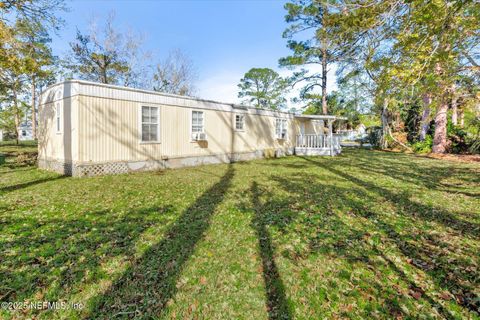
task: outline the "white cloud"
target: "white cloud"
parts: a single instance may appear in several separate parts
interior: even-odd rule
[[[239,71],[228,70],[226,71],[218,72],[209,77],[204,78],[199,80],[198,85],[198,93],[199,97],[206,99],[214,100],[222,102],[233,103],[239,103],[240,99],[237,97],[238,93],[238,88],[237,86],[240,80],[243,76],[245,72]]]

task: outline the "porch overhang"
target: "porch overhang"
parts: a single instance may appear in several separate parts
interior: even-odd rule
[[[345,117],[336,116],[332,115],[308,115],[303,114],[299,115],[295,115],[296,120],[297,119],[312,120],[328,120],[332,121],[337,120],[347,120],[347,118]]]

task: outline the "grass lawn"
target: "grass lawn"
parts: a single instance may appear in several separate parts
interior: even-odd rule
[[[393,153],[362,150],[346,150],[338,157],[296,157],[152,172],[88,178],[67,178],[28,166],[16,165],[12,159],[0,167],[0,302],[57,301],[82,304],[83,309],[0,311],[0,318],[73,319],[77,318],[242,319],[421,318],[480,319],[480,164],[453,162]]]

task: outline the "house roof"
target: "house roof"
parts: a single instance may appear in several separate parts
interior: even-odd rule
[[[55,87],[76,84],[86,86],[97,87],[115,90],[119,94],[128,92],[136,94],[144,94],[143,98],[148,97],[148,100],[158,102],[155,97],[163,97],[168,99],[174,103],[178,103],[181,101],[201,102],[203,108],[208,109],[228,111],[240,111],[257,114],[266,114],[275,116],[279,116],[282,114],[287,117],[295,117],[308,119],[329,120],[341,119],[332,115],[300,115],[286,111],[261,108],[245,105],[231,103],[227,103],[218,101],[194,97],[177,95],[155,91],[134,88],[88,81],[82,80],[72,80],[63,81],[50,86],[42,92],[42,95]],[[113,94],[106,94],[105,91],[91,90],[83,90],[80,88],[70,88],[61,92],[61,96],[65,98],[80,94],[83,95],[93,95],[108,98],[112,98]],[[122,98],[131,100],[133,95],[129,94]],[[183,102],[184,106],[191,106],[191,103]],[[42,99],[42,103],[45,101]]]

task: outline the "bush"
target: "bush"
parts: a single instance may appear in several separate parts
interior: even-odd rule
[[[464,129],[457,126],[455,126],[449,122],[447,126],[447,139],[449,140],[449,144],[448,148],[451,153],[464,153],[468,152],[469,147],[467,143],[467,133]]]
[[[365,140],[373,146],[379,146],[380,144],[381,137],[382,133],[382,128],[378,126],[373,126],[375,127],[369,127],[366,129],[367,133]]]
[[[35,164],[37,159],[37,155],[35,153],[31,153],[23,152],[24,153],[19,153],[16,158],[16,163],[18,166],[33,165]]]
[[[480,154],[480,139],[478,138],[474,139],[471,139],[468,144],[469,145],[468,150],[470,153],[475,154]]]
[[[418,141],[411,145],[414,152],[419,153],[430,153],[432,150],[433,143],[433,139],[431,135],[427,135],[423,141]]]
[[[469,122],[469,126],[471,130],[471,134],[468,138],[467,140],[468,148],[469,152],[473,154],[480,154],[480,117],[472,118]]]

